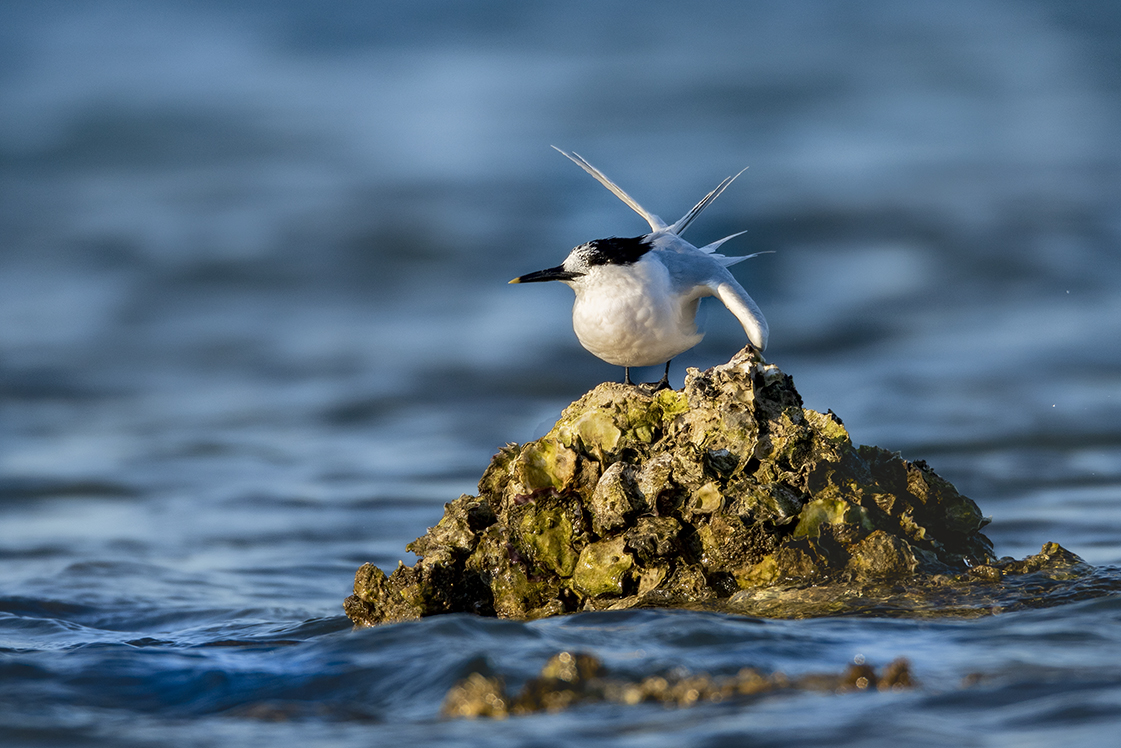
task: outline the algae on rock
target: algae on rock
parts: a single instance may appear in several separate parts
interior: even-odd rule
[[[584,610],[659,606],[704,607],[771,616],[831,614],[857,609],[862,593],[878,589],[945,590],[976,582],[976,569],[992,569],[995,575],[1019,572],[994,557],[979,507],[921,461],[911,462],[878,447],[854,447],[840,418],[804,408],[791,378],[747,348],[728,363],[703,372],[690,368],[682,391],[603,383],[566,408],[550,432],[532,443],[503,447],[482,475],[478,496],[465,495],[447,505],[442,521],[407,547],[420,558],[412,568],[401,565],[388,576],[369,563],[359,569],[344,610],[357,625],[371,625],[454,611],[526,619]],[[1027,560],[1022,573],[1048,573],[1051,564]],[[1082,562],[1075,560],[1057,564],[1065,571]]]

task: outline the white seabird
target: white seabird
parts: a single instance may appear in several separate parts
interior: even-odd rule
[[[582,346],[600,359],[625,368],[624,383],[631,384],[629,368],[665,363],[667,368],[657,388],[667,387],[670,360],[699,343],[705,334],[697,329],[696,314],[701,297],[716,296],[740,322],[752,346],[760,352],[766,348],[769,330],[760,308],[726,268],[756,255],[728,257],[715,251],[725,242],[746,232],[739,232],[698,248],[680,237],[692,221],[740,175],[728,177],[684,215],[670,226],[647,210],[581,156],[558,150],[605,186],[649,223],[652,232],[639,237],[598,239],[575,247],[561,265],[514,278],[510,284],[559,280],[574,289],[573,328]]]

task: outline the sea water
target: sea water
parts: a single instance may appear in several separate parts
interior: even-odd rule
[[[494,451],[543,433],[569,401],[621,372],[580,349],[569,326],[570,291],[562,286],[507,287],[508,278],[559,263],[571,246],[593,238],[642,234],[643,221],[548,146],[577,150],[659,215],[672,221],[727,175],[750,168],[689,230],[698,244],[747,228],[728,254],[772,251],[735,268],[772,325],[768,359],[793,376],[809,407],[838,413],[855,439],[926,461],[982,507],[998,555],[1026,556],[1053,540],[1100,567],[1121,565],[1121,17],[1114,3],[984,2],[564,3],[41,2],[0,8],[0,583],[0,741],[7,745],[744,745],[1113,745],[1121,718],[1121,598],[1113,596],[962,621],[860,618],[777,621],[678,611],[595,613],[524,623],[454,615],[354,632],[341,610],[358,565],[416,561],[403,547],[440,518],[444,503],[473,488]],[[919,687],[898,693],[787,694],[680,709],[599,705],[499,722],[442,720],[439,706],[452,684],[477,669],[502,675],[514,690],[558,650],[591,652],[622,678],[680,670],[730,676],[745,666],[797,675],[908,657]],[[745,339],[721,306],[706,302],[708,337],[673,363],[672,378],[728,360]]]

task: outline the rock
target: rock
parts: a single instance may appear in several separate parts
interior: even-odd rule
[[[1049,544],[1040,555],[1020,562],[995,558],[979,507],[925,465],[876,447],[854,446],[839,417],[805,409],[790,377],[746,348],[728,363],[703,372],[690,368],[681,392],[605,382],[565,409],[549,433],[532,443],[503,447],[483,474],[476,496],[464,495],[447,505],[442,521],[407,547],[421,559],[388,575],[367,563],[356,574],[354,594],[344,602],[347,615],[358,625],[372,625],[455,611],[527,619],[585,610],[660,606],[695,607],[766,616],[824,615],[865,610],[933,613],[936,600],[952,600],[949,611],[978,610],[1017,604],[1005,594],[1013,577],[1033,575],[1034,582],[1016,588],[1038,602],[1040,589],[1085,577],[1091,568],[1057,545]]]
[[[611,539],[598,541],[585,546],[582,550],[573,575],[573,584],[576,590],[588,597],[618,597],[622,595],[629,571],[634,564],[632,556],[625,550],[625,537],[616,537]]]
[[[453,686],[445,697],[442,712],[444,716],[473,719],[484,717],[503,719],[510,715],[505,692],[505,686],[501,679],[485,676],[479,673],[472,673],[469,677]]]
[[[736,675],[719,677],[701,673],[694,674],[677,670],[638,679],[610,676],[597,657],[584,653],[560,652],[547,662],[537,677],[529,679],[515,697],[507,696],[503,678],[474,673],[452,687],[446,695],[442,710],[444,717],[504,719],[508,716],[560,711],[584,703],[604,702],[631,706],[643,703],[659,703],[667,707],[688,707],[698,704],[753,699],[768,694],[808,692],[837,694],[864,691],[903,690],[916,686],[908,661],[901,658],[890,662],[880,673],[862,661],[850,665],[840,673],[810,673],[793,679],[780,672],[766,674],[750,667],[743,668]]]
[[[598,481],[586,508],[592,519],[592,530],[601,537],[626,525],[643,505],[642,499],[635,477],[636,470],[626,462],[616,462],[606,469]]]

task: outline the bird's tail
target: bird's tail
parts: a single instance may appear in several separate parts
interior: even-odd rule
[[[756,257],[762,254],[775,253],[772,251],[763,251],[743,256],[726,256],[716,251],[722,244],[731,239],[748,232],[741,231],[718,240],[702,247],[697,248],[703,252],[712,256],[710,258],[726,267],[733,265],[748,259]]]

